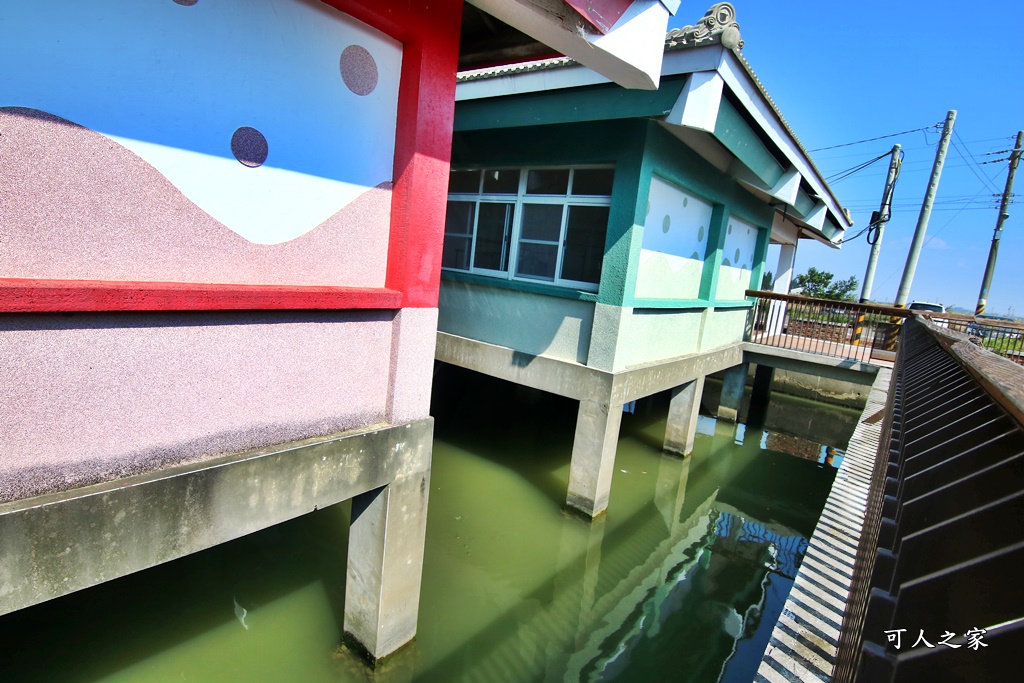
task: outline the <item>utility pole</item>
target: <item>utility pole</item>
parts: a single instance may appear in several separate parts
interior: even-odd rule
[[[891,151],[891,158],[880,208],[876,217],[872,215],[872,220],[875,224],[875,240],[872,245],[860,297],[860,303],[867,303],[870,299],[874,276],[881,246],[884,228],[890,216],[895,181],[898,176],[901,163],[901,145],[895,144]],[[870,228],[867,235],[871,235]]]
[[[981,315],[985,313],[988,293],[994,272],[997,255],[1005,219],[1009,217],[1008,210],[1016,168],[1019,162],[1024,146],[1024,131],[1019,131],[1009,161],[1009,168],[1005,188],[1003,193],[991,246],[976,308],[975,315]]]
[[[929,181],[902,278],[896,297],[895,306],[902,307],[906,305],[917,264],[923,244],[927,227],[942,171],[956,116],[956,110],[950,110],[947,114],[942,134],[933,165],[931,177]]]

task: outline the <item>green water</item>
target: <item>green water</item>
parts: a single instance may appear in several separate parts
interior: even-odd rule
[[[634,414],[624,415],[610,506],[604,517],[593,524],[563,511],[576,403],[455,371],[443,373],[435,390],[436,434],[418,639],[374,672],[340,646],[349,505],[341,504],[181,560],[0,618],[0,681],[652,681],[751,681],[836,471],[822,463],[764,449],[771,434],[702,418],[694,455],[684,460],[661,454],[665,397],[639,403]],[[809,405],[778,400],[772,410],[807,412]],[[837,421],[849,421],[849,412],[824,410]]]

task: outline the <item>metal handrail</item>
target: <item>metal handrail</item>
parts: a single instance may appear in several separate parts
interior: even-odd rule
[[[746,340],[764,345],[867,362],[893,362],[898,340],[903,321],[915,313],[904,308],[814,298],[749,289],[745,294],[755,300],[748,326]]]

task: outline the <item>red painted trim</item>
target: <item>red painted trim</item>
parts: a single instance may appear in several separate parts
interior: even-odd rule
[[[403,42],[403,63],[399,94],[391,220],[386,287],[403,292],[402,307],[437,307],[454,113],[455,78],[463,0],[396,0],[388,2],[346,2],[342,0],[328,0],[337,8]]]
[[[211,284],[164,282],[120,282],[77,280],[43,280],[0,278],[0,313],[92,311],[246,310],[273,309],[396,309],[401,306],[402,293],[387,289],[332,287]]]

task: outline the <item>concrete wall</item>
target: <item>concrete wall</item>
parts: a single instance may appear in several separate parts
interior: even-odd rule
[[[448,333],[511,348],[532,355],[539,355],[586,364],[590,345],[594,314],[594,303],[513,290],[448,280],[442,282],[440,291],[438,329]]]
[[[746,321],[749,309],[745,308],[735,309],[718,309],[708,312],[707,320],[705,324],[702,340],[701,350],[707,350],[739,342],[743,340]]]
[[[633,310],[628,322],[629,328],[623,351],[626,366],[631,366],[698,352],[700,348],[700,333],[703,315],[702,310],[682,311],[667,309],[639,309]]]

